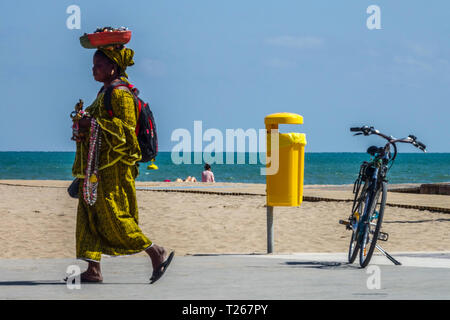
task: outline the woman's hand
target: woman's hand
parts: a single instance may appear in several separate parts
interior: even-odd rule
[[[78,123],[80,131],[88,131],[90,127],[91,121],[91,117],[82,117],[84,118],[80,119]]]
[[[78,121],[78,129],[76,134],[74,131],[73,137],[72,139],[78,142],[82,142],[85,141],[89,133],[91,120],[91,117],[84,117]]]

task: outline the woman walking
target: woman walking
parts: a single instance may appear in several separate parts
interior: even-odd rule
[[[81,282],[103,282],[100,265],[101,255],[104,254],[112,256],[133,254],[145,251],[151,259],[153,270],[151,284],[163,275],[172,259],[174,251],[168,257],[164,248],[153,243],[143,233],[138,225],[138,207],[136,198],[135,179],[139,173],[137,163],[142,157],[135,131],[137,118],[134,96],[125,86],[115,88],[110,96],[113,116],[107,112],[104,102],[104,96],[107,88],[122,81],[128,83],[126,68],[133,65],[134,51],[119,44],[105,48],[98,48],[93,57],[93,76],[96,81],[102,82],[103,86],[96,99],[85,111],[86,116],[78,122],[80,132],[84,132],[87,138],[78,142],[72,171],[74,176],[80,179],[76,232],[76,257],[88,262],[88,269],[81,274]]]

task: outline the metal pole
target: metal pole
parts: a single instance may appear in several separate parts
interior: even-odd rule
[[[272,253],[273,251],[274,244],[273,231],[273,207],[271,206],[267,206],[267,253]]]

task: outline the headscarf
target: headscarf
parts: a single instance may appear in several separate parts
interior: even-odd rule
[[[119,75],[128,78],[128,76],[125,70],[128,66],[134,65],[133,56],[134,56],[134,52],[132,49],[123,47],[122,49],[115,47],[102,47],[97,49],[102,52],[111,60],[119,66]]]

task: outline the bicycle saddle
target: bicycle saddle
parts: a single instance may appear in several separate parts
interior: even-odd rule
[[[367,149],[367,153],[373,156],[375,156],[376,153],[381,153],[383,148],[380,148],[376,146],[371,146]]]

